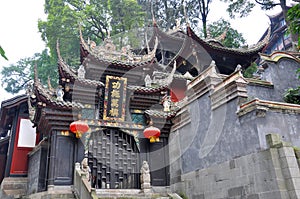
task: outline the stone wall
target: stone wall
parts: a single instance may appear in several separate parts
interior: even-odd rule
[[[289,146],[285,146],[279,144],[279,146],[272,146],[272,148],[233,159],[220,164],[211,166],[207,168],[186,173],[181,176],[181,182],[173,184],[171,188],[183,193],[190,199],[194,199],[209,198],[213,199],[220,198],[240,198],[263,199],[300,198],[300,176],[299,169],[293,148]]]
[[[282,97],[285,90],[293,85],[297,85],[299,81],[295,72],[299,65],[296,61],[283,58],[278,61],[263,63],[264,71],[259,79],[245,79],[238,70],[227,77],[217,73],[212,65],[188,85],[187,102],[173,120],[173,126],[169,138],[170,172],[170,182],[172,191],[185,193],[191,198],[242,198],[276,198],[292,198],[297,191],[291,192],[293,185],[298,179],[292,183],[288,179],[292,174],[288,177],[282,154],[287,150],[290,157],[285,160],[296,162],[291,148],[287,149],[268,148],[266,134],[277,133],[281,139],[296,146],[300,147],[300,106],[291,104],[283,103]],[[287,166],[299,172],[299,168],[292,163]]]
[[[283,95],[285,91],[289,88],[294,88],[300,85],[300,81],[298,78],[297,69],[299,68],[299,64],[297,61],[285,58],[283,58],[275,62],[267,62],[263,63],[263,71],[261,75],[261,80],[272,83],[271,85],[250,83],[247,87],[247,92],[250,98],[257,98],[261,99],[268,100],[283,102]]]

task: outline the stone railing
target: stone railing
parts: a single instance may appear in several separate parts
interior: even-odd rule
[[[95,191],[91,186],[89,179],[89,172],[87,171],[85,171],[81,168],[80,163],[77,162],[75,165],[74,176],[74,183],[73,190],[75,195],[77,199],[92,199],[97,198],[94,193],[95,193]],[[96,197],[93,197],[94,196]]]

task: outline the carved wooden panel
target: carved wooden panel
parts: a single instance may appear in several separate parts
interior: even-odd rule
[[[92,179],[92,186],[96,188],[108,188],[112,189],[117,188],[139,188],[139,183],[138,154],[138,150],[135,142],[133,137],[117,129],[106,129],[101,131],[95,132],[92,133],[89,146],[89,165],[91,169]]]

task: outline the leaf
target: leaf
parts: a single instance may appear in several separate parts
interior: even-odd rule
[[[8,60],[9,59],[5,56],[5,52],[1,46],[0,47],[0,54],[4,59]]]

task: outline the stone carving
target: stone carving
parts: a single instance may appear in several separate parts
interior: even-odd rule
[[[163,79],[157,78],[157,75],[161,73],[157,71],[154,71],[153,74],[153,78],[152,83],[155,84],[162,86],[168,85],[172,83],[174,76],[175,73],[177,68],[176,63],[176,61],[174,61],[173,68],[168,77],[167,77]]]
[[[235,69],[235,73],[237,71],[241,71],[242,70],[242,66],[239,64],[238,64]]]
[[[149,192],[151,191],[150,178],[150,171],[149,166],[147,162],[148,161],[143,161],[143,163],[140,171],[141,173],[140,179],[141,181],[141,187],[144,192]]]
[[[83,176],[84,177],[89,180],[90,180],[90,167],[88,165],[88,158],[84,158],[81,163],[81,172]]]
[[[175,25],[174,29],[180,29],[181,27],[181,22],[180,24],[181,19],[177,18],[179,19],[174,20],[176,21],[176,27]]]
[[[171,103],[170,96],[164,96],[162,100],[163,102],[164,112],[170,112]]]
[[[78,76],[78,78],[84,79],[85,77],[85,73],[86,73],[85,69],[83,65],[80,65],[78,71],[77,70]]]
[[[151,87],[152,82],[151,78],[149,74],[147,74],[144,80],[145,82],[145,87]]]
[[[116,46],[114,44],[112,39],[111,39],[109,34],[108,33],[108,37],[104,39],[103,44],[98,46],[97,45],[94,41],[90,40],[89,39],[87,44],[84,43],[89,50],[96,56],[102,59],[104,59],[116,61],[116,60],[125,61],[132,63],[137,62],[146,61],[155,57],[156,50],[158,45],[158,38],[155,39],[155,43],[154,48],[145,55],[136,55],[131,49],[130,45],[124,46],[121,50],[121,51],[116,50]]]
[[[65,101],[63,100],[64,92],[61,86],[59,86],[56,91],[56,96],[58,101]]]
[[[28,105],[29,117],[31,121],[33,121],[35,114],[36,109],[31,104],[31,100],[35,100],[36,96],[34,95],[33,86],[34,85],[33,81],[29,81],[26,86],[26,93],[28,98],[27,101]]]

